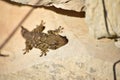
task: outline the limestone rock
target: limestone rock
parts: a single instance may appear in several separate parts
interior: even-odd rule
[[[55,29],[59,27],[60,26],[64,27],[63,33],[62,34],[66,36],[69,40],[69,43],[63,47],[59,49],[55,50],[50,50],[47,56],[41,57],[39,57],[41,52],[37,49],[34,49],[27,54],[23,56],[23,50],[25,46],[25,41],[21,35],[20,33],[21,29],[19,28],[9,41],[7,43],[1,51],[2,54],[7,54],[10,56],[8,57],[0,57],[0,80],[113,80],[113,71],[112,69],[113,63],[120,59],[120,49],[116,48],[114,45],[113,41],[109,40],[110,39],[104,40],[97,40],[92,37],[88,35],[88,29],[85,22],[85,19],[83,18],[71,16],[58,14],[54,11],[43,8],[36,8],[29,16],[24,22],[22,25],[26,27],[30,31],[38,25],[40,24],[41,20],[45,20],[46,31],[51,29]],[[1,9],[0,16],[1,14],[0,21],[1,28],[0,31],[0,44],[2,44],[16,28],[16,27],[21,21],[26,14],[31,8],[32,7],[27,6],[23,6],[23,7],[12,5],[2,0],[0,2],[0,11]],[[120,80],[120,65],[117,65],[116,69],[117,71],[117,79]],[[55,9],[59,11],[59,9],[55,8]]]
[[[86,23],[88,24],[89,30],[92,35],[97,38],[101,38],[105,37],[116,38],[120,37],[120,13],[119,15],[120,11],[120,0],[112,1],[114,0],[86,0],[86,8],[87,6],[86,15]]]
[[[85,10],[84,4],[85,6],[85,0],[10,0],[12,1],[24,4],[26,4],[34,6],[53,6],[57,8],[60,8],[68,10],[72,10],[80,12],[81,11]],[[36,5],[36,3],[37,3],[37,4]]]

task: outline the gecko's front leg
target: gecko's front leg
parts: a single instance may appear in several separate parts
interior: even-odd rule
[[[57,34],[64,32],[62,31],[64,28],[60,26],[59,25],[58,29],[52,30],[48,30],[48,34],[50,34],[59,35]]]

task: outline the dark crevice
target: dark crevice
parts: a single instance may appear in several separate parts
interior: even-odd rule
[[[52,6],[50,7],[42,7],[46,9],[51,10],[59,14],[65,15],[73,17],[85,18],[85,12],[84,11],[80,12],[78,12],[71,10],[64,10],[60,8],[56,8]]]
[[[1,0],[12,5],[19,6],[19,7],[24,5],[25,4],[15,2],[8,0]]]
[[[113,70],[114,80],[117,80],[116,68],[116,66],[119,62],[120,64],[120,60],[116,61],[113,65]]]
[[[108,37],[112,37],[110,34],[108,25],[107,18],[108,17],[107,10],[105,5],[105,1],[103,0],[102,0],[103,6],[104,18],[106,28],[107,34],[108,32]]]
[[[3,57],[9,57],[8,53],[7,55],[3,54],[1,54],[0,52],[0,56]]]
[[[36,5],[23,4],[10,1],[11,0],[4,0],[4,1],[13,5],[20,6],[20,7],[24,6],[28,6],[36,8],[45,8],[45,9],[53,11],[59,14],[65,15],[73,17],[85,18],[85,12],[83,11],[79,12],[72,10],[66,10],[59,8],[57,8],[53,6],[48,6],[50,7]],[[83,8],[84,8],[84,7],[83,6]]]

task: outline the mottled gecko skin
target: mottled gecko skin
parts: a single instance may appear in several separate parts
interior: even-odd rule
[[[42,55],[41,53],[40,57],[44,55],[46,55],[49,50],[47,49],[53,49],[54,50],[59,48],[63,46],[68,43],[68,39],[64,36],[59,35],[60,32],[62,32],[63,28],[59,27],[58,29],[52,30],[48,30],[48,33],[44,33],[42,32],[45,28],[44,23],[45,22],[41,21],[41,24],[34,29],[35,30],[29,31],[22,26],[20,27],[22,28],[21,33],[25,40],[26,40],[25,45],[26,43],[26,48],[23,50],[25,51],[24,54],[25,54],[34,47],[35,48],[37,48],[41,50],[42,51]]]

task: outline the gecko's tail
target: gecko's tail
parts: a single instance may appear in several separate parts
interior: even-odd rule
[[[22,26],[21,25],[22,30],[21,28],[21,33],[24,38],[26,38],[27,33],[29,33],[29,31],[25,28]]]

